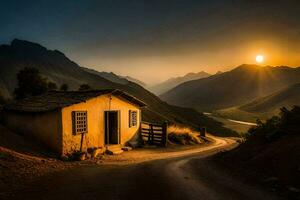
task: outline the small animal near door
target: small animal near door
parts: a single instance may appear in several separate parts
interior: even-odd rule
[[[119,144],[120,142],[119,124],[119,111],[105,111],[105,143],[106,145],[113,144]]]

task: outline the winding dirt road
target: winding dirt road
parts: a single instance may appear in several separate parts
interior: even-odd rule
[[[236,144],[233,140],[227,139],[215,138],[216,142],[213,144],[196,150],[181,152],[170,154],[163,159],[153,159],[150,161],[140,163],[124,165],[113,165],[85,166],[45,176],[33,182],[16,192],[10,199],[54,199],[58,200],[62,199],[66,200],[85,199],[89,200],[98,199],[115,199],[146,200],[151,199],[155,200],[162,199],[173,199],[177,200],[196,199],[214,200],[215,199],[253,199],[257,200],[262,199],[266,200],[278,198],[256,186],[253,186],[231,177],[213,163],[207,157],[225,149],[231,148]]]

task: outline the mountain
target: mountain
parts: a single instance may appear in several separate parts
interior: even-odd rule
[[[143,82],[137,79],[133,78],[129,76],[121,76],[114,74],[116,73],[110,72],[100,72],[93,69],[89,69],[89,68],[82,67],[82,69],[90,73],[92,73],[100,76],[112,82],[121,84],[125,85],[129,83],[129,81],[133,82],[141,86],[146,87],[146,83]]]
[[[298,83],[287,87],[279,91],[275,92],[270,95],[256,99],[244,105],[215,111],[215,114],[228,118],[255,122],[258,118],[264,120],[274,115],[278,115],[280,108],[285,107],[289,109],[296,105],[300,106],[300,83]]]
[[[300,136],[299,132],[300,128],[300,107],[295,107],[295,108],[281,112],[280,118],[274,119],[274,118],[249,130],[247,140],[236,148],[218,155],[217,160],[219,162],[234,174],[243,176],[244,178],[251,177],[249,180],[253,180],[257,183],[264,185],[264,187],[279,192],[282,198],[287,191],[289,195],[282,199],[299,199],[299,191],[295,192],[292,188],[300,188],[300,184],[299,180],[300,176],[299,170],[300,162]]]
[[[300,107],[300,83],[298,83],[290,86],[284,89],[262,98],[260,98],[252,102],[247,104],[240,107],[240,109],[250,112],[259,112],[257,113],[266,112],[279,112],[279,108],[283,107],[284,106],[290,108],[294,106],[295,105],[299,105]]]
[[[300,68],[292,68],[283,66],[277,67],[250,65],[242,65],[232,70],[216,75],[211,76],[207,78],[186,82],[161,95],[160,97],[167,102],[174,105],[190,107],[203,111],[209,111],[242,105],[255,99],[256,98],[262,97],[284,88],[291,84],[300,83]]]
[[[119,76],[122,78],[128,79],[127,80],[135,83],[145,88],[146,86],[147,88],[147,84],[144,82],[130,76]]]
[[[126,78],[122,78],[122,77],[117,75],[112,72],[100,72],[93,69],[86,68],[82,67],[82,69],[90,73],[100,76],[105,79],[110,81],[114,83],[122,84],[124,85],[129,84],[129,82]]]
[[[154,93],[154,94],[159,95],[164,93],[181,84],[182,83],[193,80],[204,78],[209,76],[211,75],[203,71],[196,73],[189,73],[184,76],[181,77],[171,78],[163,82],[153,86],[148,89]]]
[[[80,67],[79,65],[67,58],[64,54],[57,50],[49,50],[38,44],[26,41],[16,39],[11,42],[11,45],[0,45],[0,91],[3,96],[11,98],[14,90],[16,88],[17,84],[16,74],[25,67],[34,67],[38,69],[42,75],[54,82],[59,86],[64,83],[68,84],[70,90],[77,90],[81,84],[88,84],[94,89],[119,89],[131,94],[144,101],[148,105],[143,111],[143,120],[157,122],[168,121],[172,123],[182,124],[196,128],[200,124],[207,127],[210,132],[218,134],[226,133],[227,134],[234,134],[234,132],[222,127],[222,124],[213,120],[194,110],[172,106],[162,101],[156,96],[139,85],[129,81],[127,83],[122,78],[122,83],[117,83],[118,77],[108,73],[110,77],[116,77],[115,82],[114,82],[102,77],[104,73],[99,72]]]

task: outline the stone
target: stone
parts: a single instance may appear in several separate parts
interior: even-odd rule
[[[61,160],[64,161],[69,161],[69,157],[64,155],[62,157],[61,155]]]
[[[128,146],[129,146],[133,148],[137,148],[141,146],[141,144],[137,141],[130,141],[128,142]]]
[[[126,147],[122,147],[122,150],[125,151],[131,151],[132,149],[132,147],[124,146]]]
[[[92,158],[92,154],[90,153],[86,153],[86,159],[91,159]]]
[[[96,158],[99,157],[102,152],[102,149],[98,148],[99,149],[94,149],[92,153],[92,158]]]
[[[292,186],[288,186],[288,189],[293,192],[298,193],[300,192],[300,189],[296,188]]]
[[[81,153],[79,156],[79,161],[83,161],[86,160],[87,156],[86,158],[86,153]]]

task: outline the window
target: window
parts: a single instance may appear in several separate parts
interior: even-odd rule
[[[135,111],[129,110],[129,127],[137,126],[137,111]]]
[[[73,111],[72,114],[73,133],[74,134],[79,134],[86,133],[87,131],[87,111]]]

